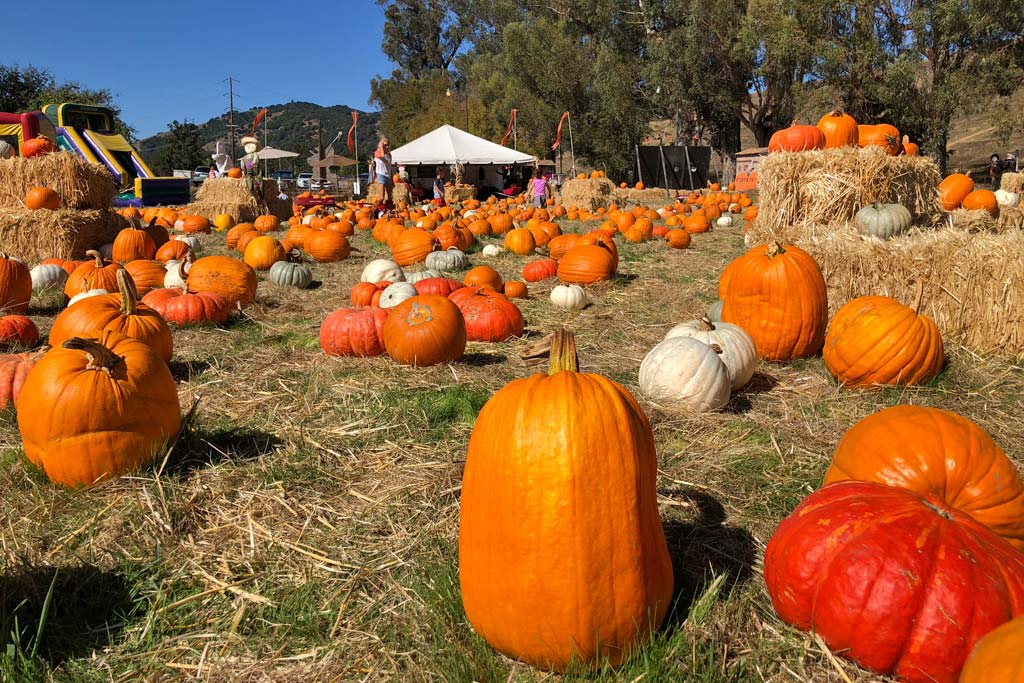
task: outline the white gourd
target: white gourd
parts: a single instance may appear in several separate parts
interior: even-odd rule
[[[199,253],[200,249],[200,241],[198,237],[191,235],[178,235],[173,237],[173,239],[183,242],[195,253]]]
[[[724,228],[733,226],[733,219],[731,215],[721,215],[716,221],[716,226]]]
[[[729,372],[715,348],[691,337],[674,337],[660,342],[645,357],[640,365],[639,382],[641,392],[652,401],[665,407],[682,407],[701,412],[720,410],[727,404],[730,396],[730,381]]]
[[[68,273],[61,266],[53,264],[40,264],[31,269],[30,273],[32,282],[32,287],[33,291],[39,292],[62,289],[68,278]]]
[[[69,307],[74,304],[83,299],[96,296],[109,294],[109,291],[104,289],[91,289],[76,295],[70,299],[68,305]]]
[[[407,282],[395,282],[383,290],[379,302],[380,308],[391,308],[396,306],[407,299],[417,295],[418,293],[414,285]]]
[[[435,270],[428,269],[416,272],[405,272],[405,281],[409,283],[414,284],[422,280],[433,278],[442,277],[442,273]]]
[[[699,320],[694,320],[681,323],[672,328],[666,335],[665,339],[680,337],[691,337],[709,345],[716,344],[722,351],[720,358],[728,370],[731,381],[731,389],[734,391],[749,382],[757,366],[758,358],[755,343],[747,332],[737,325],[724,322],[713,322],[707,316]]]
[[[469,263],[465,253],[455,247],[451,247],[443,251],[436,251],[429,253],[426,257],[425,262],[426,268],[444,272],[451,272],[465,269]]]
[[[404,282],[406,279],[403,269],[396,263],[386,259],[377,259],[367,264],[362,272],[360,282],[367,282],[376,283],[384,281],[393,282]]]
[[[588,298],[586,292],[581,286],[574,284],[567,285],[558,285],[553,288],[550,295],[550,300],[556,307],[568,310],[578,310],[584,308],[588,302]]]
[[[1014,192],[1000,189],[995,191],[995,195],[998,205],[1009,207],[1015,207],[1019,204],[1020,200],[1019,194]]]
[[[502,246],[491,244],[487,244],[489,245],[484,246],[482,252],[484,256],[497,256],[501,254],[504,250]]]

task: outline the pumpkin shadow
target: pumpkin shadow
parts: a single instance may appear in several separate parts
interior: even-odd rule
[[[672,602],[664,627],[678,626],[686,619],[691,605],[718,576],[726,576],[719,597],[724,599],[737,587],[743,585],[753,577],[757,551],[753,536],[744,528],[726,524],[727,515],[721,503],[705,491],[688,487],[659,490],[659,496],[675,501],[680,509],[696,512],[684,519],[685,513],[664,515],[663,526],[675,577]]]
[[[309,290],[317,290],[323,287],[323,282],[318,280],[314,280],[304,289]]]
[[[284,445],[284,441],[277,436],[267,432],[240,427],[233,427],[210,429],[200,427],[186,426],[168,454],[165,463],[161,457],[156,459],[156,468],[162,467],[162,474],[184,480],[189,478],[198,470],[227,462],[238,463],[254,461]]]
[[[732,414],[742,414],[750,411],[754,407],[749,396],[767,393],[779,385],[778,380],[773,376],[760,372],[755,372],[750,381],[730,396],[729,402],[722,412]]]
[[[209,362],[201,360],[192,360],[184,361],[172,360],[169,365],[172,376],[176,382],[180,382],[189,381],[193,378],[201,374],[212,366]]]
[[[506,357],[497,354],[478,352],[464,354],[460,361],[462,364],[478,367],[500,364],[506,360]]]
[[[70,567],[8,567],[0,579],[0,647],[10,648],[17,637],[21,650],[28,654],[34,647],[38,656],[56,666],[72,658],[87,657],[90,653],[104,648],[118,637],[137,610],[130,581],[121,573],[102,569],[88,564]],[[45,622],[41,637],[35,641],[43,617]],[[47,597],[52,585],[52,594],[47,605]]]

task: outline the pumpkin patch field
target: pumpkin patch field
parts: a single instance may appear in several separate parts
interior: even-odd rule
[[[622,681],[781,682],[956,681],[976,642],[994,631],[967,671],[980,681],[987,666],[1006,666],[1024,611],[1024,486],[1022,482],[1024,367],[1010,355],[977,353],[941,336],[912,282],[902,297],[862,297],[839,303],[811,255],[790,244],[743,243],[748,200],[730,210],[627,210],[596,218],[556,207],[547,215],[408,216],[393,222],[354,214],[251,224],[143,220],[87,261],[24,265],[0,257],[0,279],[12,310],[32,279],[31,304],[0,319],[8,348],[0,432],[0,635],[10,645],[0,659],[0,680],[21,682],[307,681]]]

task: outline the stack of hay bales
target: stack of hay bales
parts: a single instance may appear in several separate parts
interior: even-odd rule
[[[212,221],[218,214],[229,214],[238,222],[250,222],[263,213],[263,208],[258,203],[252,193],[247,189],[245,179],[222,177],[206,179],[196,194],[196,200],[181,209],[183,214],[204,216]],[[273,195],[277,194],[276,184],[271,182]]]
[[[392,200],[396,205],[404,202],[407,206],[412,200],[410,186],[404,183],[398,183],[394,185],[392,193]],[[379,183],[375,182],[369,186],[368,185],[366,198],[368,202],[378,204],[383,201],[383,186]]]
[[[52,257],[67,259],[83,258],[86,251],[111,242],[127,222],[111,209],[116,190],[112,176],[103,165],[89,163],[69,151],[30,158],[0,159],[0,251],[30,263]],[[26,209],[23,200],[32,187],[49,187],[61,197],[60,209],[31,211]]]
[[[1001,177],[1000,188],[1002,190],[1015,193],[1020,194],[1024,188],[1024,173],[1004,173]]]
[[[567,180],[563,183],[557,203],[567,207],[571,206],[593,212],[600,208],[607,208],[617,200],[614,183],[606,178],[587,178],[585,179],[573,179]]]
[[[623,205],[628,204],[663,204],[670,200],[670,196],[674,197],[674,194],[671,195],[667,189],[659,188],[647,188],[640,190],[633,188],[615,188],[614,194],[618,203]]]
[[[470,200],[475,199],[477,194],[477,188],[472,186],[445,186],[445,202],[448,204],[455,204]]]

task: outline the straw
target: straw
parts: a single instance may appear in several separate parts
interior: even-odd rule
[[[71,152],[59,152],[31,158],[17,157],[0,160],[0,209],[25,209],[24,200],[29,190],[35,187],[46,187],[54,190],[61,197],[61,208],[105,210],[112,205],[116,190],[112,176],[104,165],[89,163]]]
[[[79,259],[85,257],[85,252],[113,241],[119,231],[127,225],[127,220],[109,210],[86,210],[78,211],[66,209],[33,211],[0,209],[0,251],[10,254],[29,264],[35,263],[46,258]]]

